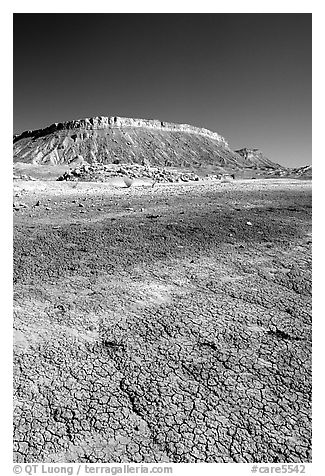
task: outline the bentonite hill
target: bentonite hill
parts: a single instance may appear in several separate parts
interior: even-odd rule
[[[176,124],[152,120],[136,119],[117,117],[94,117],[92,118],[56,123],[43,129],[28,131],[14,137],[14,162],[20,162],[32,164],[47,165],[71,164],[83,162],[108,164],[113,163],[135,163],[139,164],[148,163],[153,166],[195,167],[214,166],[224,169],[239,170],[248,168],[267,169],[278,169],[282,167],[272,162],[256,149],[244,149],[237,151],[231,150],[226,140],[216,132],[184,124]]]

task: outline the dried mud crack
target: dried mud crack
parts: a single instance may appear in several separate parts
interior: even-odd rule
[[[14,376],[15,400],[14,459],[18,462],[311,462],[311,184],[306,181],[274,180],[164,185],[123,189],[84,183],[73,189],[69,183],[16,182],[16,192],[25,205],[14,210],[14,295],[15,309]]]

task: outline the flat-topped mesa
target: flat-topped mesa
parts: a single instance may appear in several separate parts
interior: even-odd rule
[[[118,117],[114,116],[110,117],[100,116],[56,123],[45,128],[32,131],[27,131],[14,137],[13,152],[14,162],[35,165],[59,165],[64,164],[74,167],[77,163],[100,164],[136,164],[160,167],[193,168],[202,171],[206,170],[224,171],[263,168],[279,168],[258,151],[245,149],[234,152],[223,137],[217,133],[207,129],[184,124],[178,124],[154,120]]]
[[[37,137],[52,133],[57,131],[64,130],[78,129],[91,130],[122,128],[142,128],[166,131],[190,133],[208,137],[217,141],[225,147],[229,148],[227,141],[219,134],[204,128],[201,128],[185,124],[180,124],[165,122],[158,120],[138,119],[113,116],[99,116],[97,117],[87,118],[63,122],[55,123],[45,128],[31,131],[31,130],[26,131],[19,135],[14,135],[14,142],[23,138],[32,137]]]

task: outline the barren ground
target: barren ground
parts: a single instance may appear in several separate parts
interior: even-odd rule
[[[14,211],[15,397],[15,462],[311,462],[311,182],[282,180],[221,183],[216,182],[127,188],[116,188],[102,184],[16,181],[14,202],[28,205]]]

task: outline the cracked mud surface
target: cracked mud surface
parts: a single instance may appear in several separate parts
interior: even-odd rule
[[[23,462],[311,462],[311,183],[290,181],[248,182],[161,186],[154,188],[109,189],[95,184],[84,184],[72,189],[71,184],[30,182],[15,184],[26,207],[14,211],[14,349],[15,422],[14,439],[14,461]]]

